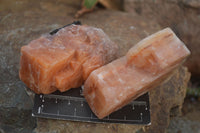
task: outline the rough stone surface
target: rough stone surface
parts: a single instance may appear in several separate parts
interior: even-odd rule
[[[189,71],[196,75],[200,75],[200,60],[199,62],[200,55],[200,51],[199,47],[200,41],[200,1],[198,0],[145,0],[147,1],[141,0],[125,0],[124,5],[125,11],[132,13],[136,13],[144,17],[149,19],[153,19],[159,23],[162,28],[169,27],[171,27],[192,52],[186,63],[189,69]]]
[[[181,117],[175,117],[170,120],[170,122],[169,126],[167,130],[167,133],[175,133],[179,132],[184,133],[199,133],[200,131],[200,116],[199,118],[200,110],[200,102],[198,101],[194,101],[190,99],[192,98],[186,98],[184,101],[183,107],[182,112],[183,110],[183,116]]]
[[[152,125],[148,127],[145,128],[145,131],[150,132],[156,131],[162,133],[166,131],[164,130],[168,127],[170,119],[170,116],[174,116],[181,115],[181,111],[182,105],[184,101],[184,98],[186,94],[187,81],[188,82],[190,78],[190,74],[185,67],[181,67],[175,71],[174,72],[163,84],[159,86],[155,89],[150,92],[151,113]]]
[[[176,118],[173,118],[170,122],[169,128],[167,129],[167,133],[180,133],[178,132],[183,133],[199,133],[200,131],[200,122],[188,120],[189,119],[178,117],[174,117]]]
[[[24,0],[2,0],[0,6],[0,72],[0,132],[20,132],[24,133],[31,132],[35,128],[33,132],[35,133],[40,132],[61,132],[121,132],[134,132],[142,128],[137,125],[103,124],[98,124],[64,121],[57,120],[37,119],[31,117],[32,102],[25,92],[23,83],[19,81],[18,73],[19,67],[20,47],[27,44],[27,43],[43,34],[67,24],[75,20],[73,17],[76,12],[80,7],[80,0],[75,1],[61,0],[56,1],[50,0],[45,0],[41,1],[37,0],[32,0],[28,1]],[[158,24],[153,19],[149,20],[141,17],[133,13],[127,13],[98,9],[92,13],[85,15],[80,19],[82,23],[102,28],[110,37],[114,41],[119,45],[120,49],[119,56],[123,56],[131,46],[135,44],[146,36],[159,30],[160,28]],[[170,109],[174,107],[171,112],[176,115],[180,112],[180,108],[185,94],[185,89],[189,76],[188,72],[185,68],[181,68],[176,71],[171,79],[158,89],[151,92],[151,101],[152,125],[148,128],[149,131],[153,130],[164,131],[164,129],[167,125],[169,121]],[[160,127],[161,124],[162,130]]]
[[[52,133],[56,132],[61,133],[66,133],[70,132],[77,133],[118,133],[135,132],[141,128],[143,127],[141,126],[134,125],[116,124],[98,124],[92,123],[76,122],[57,120],[52,120],[38,119],[37,124],[38,124],[37,128],[32,132],[35,133],[47,133],[51,132]]]

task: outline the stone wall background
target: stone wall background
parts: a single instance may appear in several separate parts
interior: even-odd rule
[[[167,27],[171,27],[177,35],[188,47],[191,51],[191,55],[188,59],[186,63],[186,65],[189,69],[190,72],[195,76],[200,76],[200,23],[200,1],[198,0],[124,0],[124,10],[130,13],[136,13],[141,16],[149,19],[150,20],[154,20],[163,28]]]

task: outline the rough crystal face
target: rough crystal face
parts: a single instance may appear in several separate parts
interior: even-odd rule
[[[190,54],[190,52],[183,43],[176,36],[171,29],[167,28],[144,39],[137,44],[131,48],[125,56],[97,69],[90,74],[84,85],[84,95],[90,106],[92,110],[100,119],[106,116],[122,107],[139,96],[145,93],[151,89],[165,79],[172,70],[181,64],[186,57]]]
[[[52,35],[45,35],[37,39],[32,41],[28,45],[21,47],[20,73],[19,71],[20,79],[31,89],[37,93],[42,93],[46,94],[51,93],[58,89],[62,92],[72,88],[78,87],[82,85],[92,71],[106,64],[115,59],[118,49],[117,45],[113,43],[105,33],[100,29],[92,27],[85,25],[82,26],[78,25],[73,25],[60,29],[56,34]]]

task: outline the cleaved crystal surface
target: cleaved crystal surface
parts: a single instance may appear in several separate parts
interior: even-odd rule
[[[126,55],[108,64],[93,71],[90,75],[86,81],[84,85],[84,95],[92,110],[100,119],[104,117],[117,110],[148,91],[162,82],[170,73],[174,69],[179,66],[190,53],[190,52],[183,43],[184,42],[180,41],[170,28],[166,28],[144,39],[130,49]]]
[[[100,29],[85,25],[72,25],[59,30],[56,34],[52,35],[44,35],[37,39],[32,41],[27,45],[22,47],[21,49],[20,70],[19,75],[21,80],[31,89],[37,93],[50,94],[58,89],[62,92],[67,90],[71,88],[75,88],[81,86],[87,78],[92,71],[112,61],[116,56],[118,49],[117,45],[109,39],[109,37]]]

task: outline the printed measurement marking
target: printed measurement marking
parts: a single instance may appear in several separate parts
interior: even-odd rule
[[[57,110],[57,115],[59,115],[59,110]]]
[[[39,107],[38,110],[38,114],[42,113],[41,112],[41,107]]]
[[[71,104],[69,99],[68,101],[68,105],[70,105]]]
[[[67,96],[63,96],[59,95],[58,97],[58,95],[48,94],[46,95],[44,95],[43,99],[44,97],[47,98],[51,98],[58,99],[56,98],[61,99],[63,99],[77,101],[82,101],[86,102],[86,99],[81,97],[77,97]],[[144,101],[133,101],[129,104],[136,105],[145,105],[145,107],[147,103]]]
[[[79,97],[67,96],[63,96],[51,94],[48,95],[42,95],[38,96],[40,97],[42,102],[39,107],[35,116],[37,116],[37,115],[41,117],[48,117],[48,116],[53,118],[54,115],[54,117],[59,116],[59,118],[62,117],[61,119],[65,119],[64,117],[68,117],[67,119],[76,120],[77,118],[81,118],[90,120],[92,121],[101,122],[101,120],[99,121],[97,117],[91,113],[91,116],[87,116],[89,117],[82,115],[84,116],[78,116],[77,113],[77,108],[75,108],[74,109],[74,115],[60,114],[59,110],[56,111],[58,112],[52,113],[46,113],[42,111],[46,111],[43,108],[45,104],[46,107],[45,101],[44,103],[44,98],[52,98],[55,103],[60,102],[56,100],[59,99],[64,100],[64,102],[66,102],[68,106],[72,104],[74,105],[73,101],[80,101],[80,103],[78,104],[74,104],[77,106],[74,106],[79,108],[84,106],[84,104],[87,104],[85,99],[84,97]],[[110,116],[104,117],[106,118],[102,120],[104,121],[108,121],[125,122],[143,122],[143,113],[137,113],[141,116],[137,118],[139,119],[129,120],[128,121],[126,116],[125,116],[119,119],[118,118],[114,119],[108,117]],[[129,104],[132,105],[132,110],[137,110],[137,106],[134,105],[142,105],[146,107],[142,108],[144,112],[144,110],[148,110],[148,106],[147,103],[149,102],[141,101],[133,101]],[[80,95],[82,93],[81,89],[80,91]],[[41,115],[43,114],[47,116],[45,116]],[[72,99],[72,103],[71,101]]]
[[[74,110],[74,116],[76,116],[76,107]]]
[[[52,98],[57,99],[55,98],[67,100],[81,101],[86,101],[86,99],[81,97],[77,97],[67,96],[61,96],[60,94],[58,98],[58,95],[48,94],[49,95],[44,95],[45,98]]]
[[[57,103],[57,99],[56,97],[55,103]]]
[[[80,90],[80,95],[83,96],[83,89]]]
[[[126,116],[124,116],[124,120],[126,120]]]
[[[127,120],[121,119],[107,119],[109,120],[104,119],[102,120],[107,121],[111,121],[126,122],[142,122],[143,121],[142,116],[142,114],[140,118],[140,119],[129,120],[125,119]],[[74,115],[68,115],[60,114],[56,116],[65,117],[77,118],[92,119],[99,119],[97,117],[93,117],[92,113],[91,116],[91,117],[80,116]],[[41,116],[42,114],[50,116],[55,116],[55,114],[51,113],[47,113],[43,112],[42,108],[41,110],[41,114],[40,112]],[[100,120],[99,122],[101,122]]]
[[[143,119],[143,114],[141,112],[140,115],[141,119]]]
[[[144,101],[133,101],[129,104],[134,105],[145,105],[146,107],[147,103]]]

